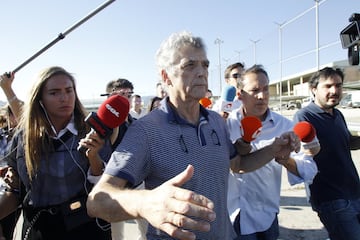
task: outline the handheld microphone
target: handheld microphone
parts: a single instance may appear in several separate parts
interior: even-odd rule
[[[114,128],[119,126],[124,123],[128,115],[130,107],[129,105],[129,101],[125,98],[119,95],[113,95],[105,100],[100,106],[97,113],[92,112],[85,118],[85,122],[91,127],[91,131],[97,132],[101,138],[106,138],[110,136]],[[87,148],[82,146],[78,146],[78,151],[82,152],[86,152]]]
[[[301,141],[302,142],[307,143],[312,142],[316,135],[316,131],[312,124],[306,121],[300,121],[295,125],[293,129],[294,133],[298,136]]]
[[[262,127],[262,123],[259,118],[258,118],[254,116],[245,116],[241,121],[241,132],[242,138],[244,142],[249,143],[255,139],[260,134]]]
[[[303,151],[306,154],[314,156],[315,155],[320,151],[320,144],[316,136],[316,131],[312,124],[306,121],[300,121],[294,126],[293,130],[295,134],[299,137]]]
[[[235,87],[231,85],[228,85],[223,88],[221,96],[221,106],[220,111],[225,112],[231,112],[233,109],[233,101],[236,95],[236,89]]]
[[[209,108],[207,107],[211,106],[212,103],[210,99],[206,97],[202,98],[199,100],[199,103],[205,108]]]

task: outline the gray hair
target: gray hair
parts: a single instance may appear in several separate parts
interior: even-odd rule
[[[156,54],[156,61],[158,70],[160,75],[163,69],[168,70],[173,66],[177,57],[179,50],[186,46],[190,46],[196,48],[203,49],[206,53],[206,47],[203,41],[200,37],[194,37],[191,32],[185,31],[175,33],[171,34],[167,39],[162,42]]]

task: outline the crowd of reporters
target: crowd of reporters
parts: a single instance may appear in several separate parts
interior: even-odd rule
[[[359,178],[350,155],[350,149],[360,149],[360,138],[350,134],[342,114],[335,109],[341,98],[342,93],[343,75],[339,69],[325,68],[314,74],[310,82],[310,89],[315,99],[308,107],[297,113],[292,121],[269,109],[269,77],[263,65],[255,65],[248,68],[242,63],[234,63],[227,67],[224,74],[225,84],[222,94],[217,102],[212,101],[212,93],[208,88],[208,61],[203,40],[187,32],[178,32],[171,35],[160,47],[157,53],[157,61],[162,82],[156,85],[157,96],[152,98],[147,109],[143,104],[141,95],[134,94],[132,83],[125,79],[110,81],[106,87],[106,96],[120,96],[131,104],[124,121],[110,131],[110,136],[103,138],[86,123],[86,111],[77,94],[74,77],[62,67],[53,66],[42,70],[30,93],[29,99],[19,100],[11,86],[15,76],[11,73],[2,75],[0,83],[8,102],[1,135],[3,159],[7,161],[1,176],[4,182],[0,200],[3,231],[4,239],[14,238],[16,221],[21,211],[23,220],[19,238],[36,240],[55,239],[119,239],[124,230],[117,224],[129,219],[138,219],[139,239],[195,239],[231,239],[276,240],[279,236],[279,225],[277,217],[279,212],[281,169],[286,168],[291,184],[306,183],[310,188],[310,202],[328,231],[331,239],[359,239],[360,229],[358,220],[360,195]],[[316,133],[309,146],[303,143],[292,129],[298,121],[310,121],[315,127]],[[245,127],[241,124],[243,119],[249,116],[256,117],[262,124],[252,133],[249,141],[244,138]],[[326,122],[335,128],[342,145],[336,146],[320,122]],[[339,210],[345,203],[353,209],[349,222],[337,220]],[[331,174],[340,174],[348,178],[346,182],[340,182]],[[78,145],[85,147],[85,153],[78,151]],[[5,219],[10,216],[11,225],[5,225]],[[323,187],[330,189],[324,196]],[[330,209],[336,205],[335,213]],[[112,114],[120,109],[112,109]]]

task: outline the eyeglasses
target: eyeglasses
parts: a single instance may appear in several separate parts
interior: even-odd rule
[[[215,146],[216,145],[221,146],[219,138],[215,130],[213,128],[211,135],[212,140]]]
[[[234,78],[236,79],[239,78],[240,78],[241,74],[239,73],[235,73],[231,75],[233,79]]]
[[[131,97],[134,92],[132,91],[128,91],[113,89],[111,95],[113,95],[117,94],[121,96],[128,97],[126,98],[131,98]]]
[[[218,135],[216,131],[213,129],[211,132],[211,136],[212,142],[214,145],[221,146],[220,140]],[[184,139],[183,135],[181,134],[179,138],[179,143],[181,148],[184,153],[188,153],[189,152],[185,142]],[[206,145],[206,143],[204,140],[202,143],[202,146]]]

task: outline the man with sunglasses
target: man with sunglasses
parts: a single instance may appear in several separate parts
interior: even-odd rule
[[[237,89],[238,89],[238,85],[241,75],[244,70],[244,64],[239,62],[237,62],[227,66],[224,73],[225,81],[227,85],[233,86]],[[221,108],[223,99],[219,98],[213,106],[212,109],[213,110],[220,113],[224,118],[227,118],[228,114],[228,113],[223,111]],[[241,105],[241,101],[236,94],[234,99],[232,103],[232,108],[234,109],[238,109]]]
[[[238,87],[238,83],[240,79],[241,75],[244,70],[244,64],[239,62],[237,62],[228,66],[225,70],[225,83],[233,86],[237,88]]]
[[[130,102],[134,92],[133,91],[134,88],[132,83],[128,80],[123,78],[118,78],[120,79],[113,80],[108,83],[106,87],[106,93],[100,96],[108,96],[119,95],[125,97]],[[122,140],[128,128],[136,119],[129,113],[127,118],[125,122],[118,127],[114,128],[112,133],[110,137],[110,140],[112,147],[113,152],[117,146]],[[104,143],[100,137],[95,133],[93,133],[89,136],[80,141],[90,150],[87,153],[88,158],[95,158],[99,157],[98,152],[100,150]],[[121,240],[125,239],[125,221],[111,223],[112,239],[115,240]],[[137,232],[132,233],[133,236],[137,235],[137,240],[145,240],[146,238],[147,222],[142,219],[136,219],[135,221],[137,225]],[[136,188],[141,189],[145,186],[140,184]],[[94,177],[93,183],[97,183],[98,178]]]
[[[134,92],[133,91],[134,88],[132,83],[126,79],[120,78],[119,79],[113,80],[108,83],[106,87],[106,92],[105,94],[101,94],[101,96],[110,96],[116,94],[128,98],[129,100]]]
[[[130,103],[130,98],[132,97],[133,91],[134,88],[132,83],[128,80],[123,78],[118,78],[120,79],[113,80],[108,83],[106,87],[106,92],[105,94],[101,94],[101,96],[108,96],[108,97],[112,96],[116,94],[124,97],[128,99]],[[113,134],[110,137],[111,143],[112,141],[113,151],[116,147],[121,141],[128,127],[133,121],[133,117],[129,114],[128,113],[128,117],[124,123],[117,128],[113,130]]]

